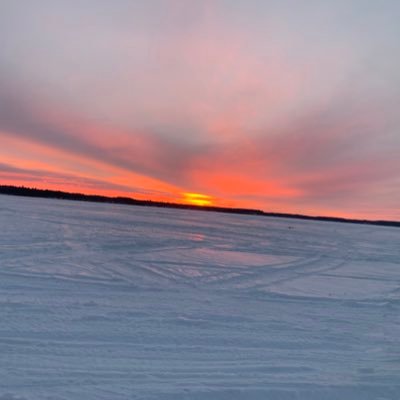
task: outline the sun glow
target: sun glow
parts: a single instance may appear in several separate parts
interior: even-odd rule
[[[210,196],[197,193],[183,193],[184,201],[186,203],[199,206],[212,206],[213,204],[212,197]]]

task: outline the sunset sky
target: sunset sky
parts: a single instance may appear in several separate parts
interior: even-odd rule
[[[400,219],[400,1],[396,0],[112,0],[0,0],[0,183],[159,200],[256,208],[271,211],[377,219]]]

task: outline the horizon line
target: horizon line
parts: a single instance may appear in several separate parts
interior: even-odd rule
[[[359,219],[328,216],[315,216],[303,214],[275,212],[249,208],[233,207],[206,205],[200,205],[149,200],[143,200],[130,197],[118,196],[109,196],[93,194],[87,194],[76,192],[68,192],[60,190],[48,189],[40,189],[32,187],[9,185],[0,185],[0,194],[27,197],[45,198],[60,199],[74,201],[84,201],[98,203],[144,206],[154,207],[196,210],[201,211],[210,211],[235,214],[255,215],[271,217],[321,221],[378,225],[383,226],[400,227],[400,221],[388,220],[377,220]]]

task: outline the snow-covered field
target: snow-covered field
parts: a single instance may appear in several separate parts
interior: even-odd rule
[[[394,228],[150,208],[0,196],[0,400],[41,400],[198,399],[371,400],[400,400],[400,229]]]

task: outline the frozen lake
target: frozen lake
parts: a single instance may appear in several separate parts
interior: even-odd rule
[[[400,400],[400,229],[396,228],[201,212],[0,196],[0,400],[120,400],[137,399],[156,400],[273,399],[296,400]]]

